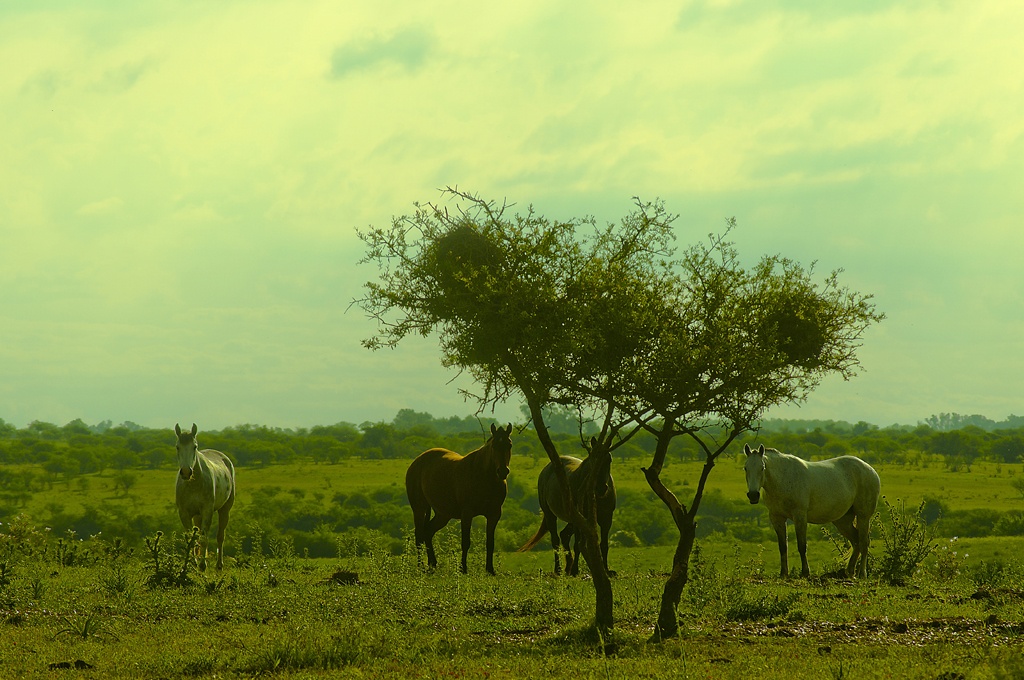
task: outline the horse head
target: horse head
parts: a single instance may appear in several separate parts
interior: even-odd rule
[[[747,496],[751,504],[757,504],[760,499],[760,490],[763,485],[765,472],[765,467],[764,446],[760,445],[756,451],[752,450],[748,445],[744,445],[744,452],[746,455],[746,459],[744,467],[748,489]]]
[[[506,480],[510,473],[510,464],[512,444],[510,436],[512,431],[512,425],[510,422],[506,428],[498,428],[492,423],[490,428],[491,436],[488,441],[490,450],[493,455],[492,459],[495,465],[495,470],[497,478],[500,482]]]
[[[198,448],[196,437],[197,431],[197,426],[194,422],[190,431],[183,432],[176,422],[175,429],[175,433],[177,437],[176,447],[177,453],[177,460],[180,472],[180,476],[185,480],[190,480],[193,474],[193,468],[196,464]]]
[[[595,466],[591,474],[597,475],[594,488],[596,498],[602,498],[608,493],[611,483],[610,467],[611,461],[610,442],[601,442],[595,437],[591,437],[588,456],[584,463],[588,467]]]

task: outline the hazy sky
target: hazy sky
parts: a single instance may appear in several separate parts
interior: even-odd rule
[[[128,420],[155,427],[196,421],[203,430],[244,423],[293,426],[389,419],[404,406],[441,416],[469,414],[431,339],[374,355],[358,345],[374,329],[350,303],[375,271],[355,264],[363,252],[355,228],[383,225],[450,184],[561,218],[590,214],[613,222],[631,209],[631,197],[662,198],[676,214],[680,244],[698,240],[736,216],[735,240],[744,259],[779,252],[826,272],[842,266],[845,285],[872,294],[888,319],[868,333],[861,353],[864,369],[852,382],[827,381],[802,408],[779,408],[772,416],[914,423],[942,410],[1002,418],[1024,411],[1024,4],[999,0],[932,2],[743,1],[470,3],[466,2],[175,2],[6,2],[0,7],[0,417],[11,423]]]

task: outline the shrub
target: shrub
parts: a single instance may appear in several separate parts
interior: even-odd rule
[[[746,621],[761,620],[782,617],[789,613],[793,605],[800,597],[799,593],[792,592],[784,595],[778,595],[764,594],[759,596],[749,597],[745,594],[740,595],[736,600],[729,605],[725,613],[726,619],[730,621]]]
[[[1018,511],[1009,511],[1001,516],[997,521],[993,529],[993,533],[997,535],[1019,536],[1024,534],[1024,512]]]
[[[907,512],[904,501],[898,499],[896,508],[883,497],[883,501],[889,517],[889,523],[879,523],[884,545],[884,552],[878,563],[879,576],[891,585],[904,585],[917,570],[922,561],[935,549],[934,530],[926,525],[922,516],[924,504],[920,505],[915,512]]]

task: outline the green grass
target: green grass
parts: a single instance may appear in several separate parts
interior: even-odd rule
[[[902,499],[912,508],[928,497],[938,498],[954,510],[971,509],[1024,510],[1024,497],[1011,485],[1011,481],[1024,473],[1024,466],[1017,464],[975,463],[969,471],[949,472],[940,462],[924,466],[876,465],[882,480],[882,492],[889,500]],[[286,490],[296,489],[310,495],[321,494],[325,505],[337,494],[391,487],[402,489],[409,460],[374,460],[350,459],[334,465],[303,462],[284,465],[237,469],[240,489],[278,486]],[[162,470],[131,470],[137,481],[128,493],[115,489],[112,471],[83,475],[85,489],[78,480],[54,482],[52,493],[36,494],[24,509],[33,516],[55,502],[69,511],[80,511],[84,503],[130,497],[144,513],[173,509],[174,470],[169,462]],[[721,458],[709,478],[707,491],[719,490],[726,499],[743,500],[746,492],[741,455]],[[674,462],[665,467],[662,477],[684,502],[689,501],[702,467],[701,462]],[[632,459],[613,465],[617,488],[648,493],[649,488],[640,470],[648,461]],[[531,489],[545,461],[513,455],[511,474]]]
[[[83,677],[126,678],[276,677],[475,678],[875,678],[998,677],[1020,677],[1023,580],[1015,575],[983,598],[968,576],[925,573],[906,587],[893,588],[874,581],[782,580],[758,572],[757,559],[723,545],[721,558],[707,550],[696,562],[680,607],[681,637],[657,645],[647,644],[663,584],[668,554],[662,549],[613,550],[615,608],[614,655],[603,656],[590,628],[595,598],[589,579],[553,577],[546,555],[501,555],[498,577],[485,576],[476,558],[467,577],[456,573],[456,540],[452,536],[439,542],[441,564],[434,574],[419,570],[412,555],[373,554],[356,558],[311,560],[295,557],[243,556],[222,573],[197,574],[192,588],[148,588],[144,584],[151,569],[144,556],[101,560],[92,566],[60,567],[44,556],[0,551],[14,565],[11,579],[0,591],[0,677],[57,677],[49,665],[80,661],[92,667]],[[329,576],[340,568],[358,573],[359,585],[333,585]]]

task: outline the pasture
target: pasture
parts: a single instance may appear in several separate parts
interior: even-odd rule
[[[588,577],[554,577],[548,549],[518,554],[507,548],[494,553],[496,577],[483,573],[483,519],[477,518],[467,575],[459,574],[460,542],[457,521],[437,534],[438,569],[428,574],[417,566],[412,546],[411,512],[401,499],[408,460],[347,460],[334,464],[301,463],[238,468],[239,492],[228,533],[225,571],[190,572],[185,586],[158,579],[154,553],[144,546],[129,554],[108,535],[63,540],[39,524],[30,532],[12,533],[9,517],[0,528],[0,677],[55,677],[56,671],[111,678],[229,677],[692,678],[1014,678],[1024,676],[1024,536],[937,538],[937,549],[905,587],[888,586],[870,575],[866,580],[832,580],[820,575],[837,562],[833,547],[812,527],[809,549],[810,580],[779,580],[777,547],[769,534],[745,542],[717,532],[700,539],[680,608],[681,637],[657,645],[647,644],[674,546],[613,547],[609,557],[615,601],[614,646],[603,652],[591,629],[595,594]],[[272,490],[274,499],[328,508],[340,498],[361,497],[372,513],[374,497],[386,497],[407,530],[399,551],[383,533],[366,531],[359,546],[338,541],[335,558],[307,559],[286,540],[268,544],[252,534],[265,530],[251,521]],[[78,476],[31,495],[20,510],[31,519],[99,507],[166,518],[164,543],[163,564],[184,560],[174,501],[173,455],[161,470],[136,470],[127,490],[114,472]],[[983,509],[1006,511],[1024,507],[1009,481],[1022,472],[1019,465],[984,463],[952,473],[939,464],[916,466],[878,465],[884,495],[914,507],[926,497],[939,498],[950,510]],[[710,478],[708,493],[746,504],[741,454],[721,460]],[[649,492],[636,460],[612,465],[618,490],[648,495],[655,513],[666,513]],[[674,462],[662,476],[687,504],[701,464]],[[543,461],[513,455],[511,473],[531,498]],[[506,542],[518,546],[535,531],[540,515],[519,510],[525,522]],[[882,554],[877,524],[885,521],[884,509],[877,519],[871,555]],[[751,521],[767,525],[762,506]]]
[[[0,587],[0,674],[4,677],[80,677],[116,678],[325,677],[424,678],[1014,678],[1023,673],[1024,592],[1021,572],[982,582],[961,575],[946,577],[934,572],[900,589],[873,581],[781,580],[770,576],[757,556],[698,557],[680,607],[681,637],[655,645],[647,643],[664,579],[661,568],[667,556],[645,548],[616,550],[619,576],[614,579],[616,629],[605,654],[589,628],[594,594],[588,579],[551,576],[548,560],[537,554],[499,554],[497,576],[458,573],[458,536],[439,537],[440,567],[431,574],[419,569],[411,553],[396,556],[382,550],[335,559],[305,559],[289,553],[244,555],[230,561],[223,574],[191,572],[189,586],[152,585],[153,561],[147,554],[123,555],[96,541],[85,541],[80,564],[63,565],[40,553],[26,554],[8,538]]]
[[[265,498],[259,492],[279,492],[276,501],[299,499],[311,508],[328,511],[341,495],[386,495],[395,519],[402,526],[412,529],[412,515],[405,501],[404,478],[409,460],[348,458],[334,465],[299,462],[258,467],[238,466],[239,491],[227,539],[228,555],[238,550],[237,538]],[[132,485],[126,490],[118,484],[116,471],[80,475],[65,481],[54,481],[51,487],[28,495],[16,509],[43,525],[56,516],[79,516],[88,508],[116,508],[126,516],[166,518],[155,526],[169,532],[178,529],[174,504],[175,471],[172,449],[162,469],[131,469]],[[1021,464],[977,462],[967,471],[950,472],[940,461],[914,466],[875,464],[882,479],[882,495],[891,503],[901,499],[909,510],[928,498],[940,500],[949,511],[977,510],[1003,512],[1024,510],[1024,499],[1010,482],[1024,474]],[[535,517],[521,517],[517,526],[509,498],[498,533],[514,531],[498,549],[508,551],[522,545],[536,530],[540,519],[536,501],[536,480],[545,460],[512,454],[510,487],[518,487],[524,504]],[[709,479],[705,498],[717,497],[752,515],[746,522],[762,528],[754,537],[743,537],[743,542],[763,543],[772,541],[764,506],[747,507],[742,454],[739,450],[735,455],[721,458]],[[630,513],[643,508],[644,514],[635,521],[668,520],[664,507],[651,493],[639,469],[647,460],[613,461],[612,472],[621,497],[633,493],[639,502],[628,507],[620,503],[611,533],[628,525]],[[696,462],[669,462],[661,476],[685,504],[690,502],[701,464]],[[815,552],[831,550],[814,525],[808,532],[812,564],[820,564]],[[987,538],[962,533],[960,543],[990,545],[1011,537]],[[41,477],[43,470],[23,465],[8,468],[35,469]],[[457,531],[456,521],[440,533]],[[979,552],[972,547],[969,551],[972,561]],[[984,554],[991,555],[999,548],[985,549]],[[790,542],[796,550],[791,527]],[[481,539],[474,535],[474,546]]]

